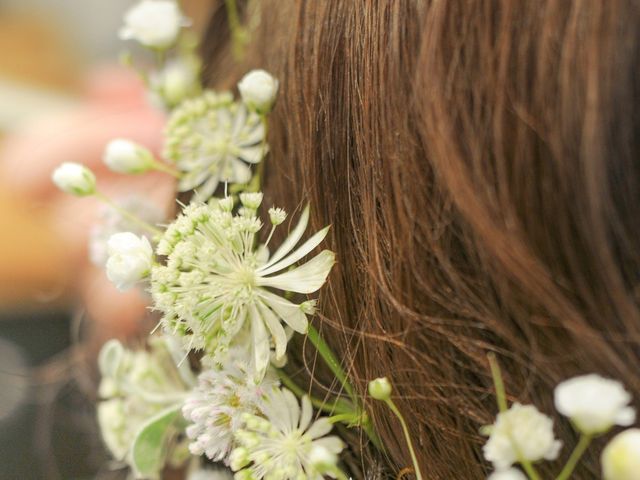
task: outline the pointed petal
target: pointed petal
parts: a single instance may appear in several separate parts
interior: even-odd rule
[[[308,430],[306,433],[308,435],[313,439],[322,437],[330,432],[332,428],[332,425],[326,417],[323,417],[314,422],[312,426]]]
[[[253,343],[253,348],[254,360],[256,371],[260,378],[265,371],[269,363],[270,355],[270,347],[269,338],[262,318],[256,309],[255,305],[251,305],[250,310],[251,328]]]
[[[308,428],[312,418],[313,411],[310,399],[307,395],[304,395],[301,400],[301,415],[298,428],[304,432]]]
[[[246,164],[239,160],[234,158],[230,161],[232,162],[233,176],[232,183],[240,183],[240,184],[249,182],[252,176],[251,169]]]
[[[286,324],[299,333],[305,334],[307,331],[308,321],[306,316],[299,306],[266,290],[261,289],[260,294],[263,300]]]
[[[212,195],[216,189],[219,183],[219,179],[218,175],[213,175],[200,187],[196,189],[195,200],[200,201],[205,201],[209,199]]]
[[[268,151],[268,148],[261,143],[254,146],[246,147],[242,147],[239,152],[238,156],[243,160],[249,163],[255,164],[260,162]]]
[[[257,302],[258,309],[266,325],[274,340],[276,358],[279,359],[285,354],[287,345],[287,336],[284,329],[281,324],[280,321],[272,311],[265,305],[261,302]]]
[[[328,436],[330,437],[321,438],[314,440],[313,444],[315,445],[322,446],[330,452],[335,454],[339,454],[344,448],[344,444],[340,438],[335,436]]]
[[[268,286],[282,290],[306,294],[315,292],[324,284],[329,273],[335,262],[335,255],[332,251],[324,250],[319,254],[308,262],[294,269],[273,277],[258,277],[257,284],[261,286]]]
[[[265,276],[283,270],[305,256],[315,248],[326,236],[330,227],[328,226],[319,231],[310,238],[296,250],[278,263],[273,264],[268,268],[257,269],[258,275]]]
[[[276,263],[290,252],[297,244],[304,233],[308,224],[310,209],[309,205],[307,205],[304,210],[297,225],[282,244],[276,251],[273,256],[261,269],[265,269]]]

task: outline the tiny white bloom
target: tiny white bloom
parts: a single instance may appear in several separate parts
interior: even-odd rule
[[[100,215],[100,220],[91,228],[89,239],[89,255],[91,262],[100,267],[104,267],[108,259],[108,240],[113,234],[121,232],[131,232],[137,235],[150,237],[148,231],[130,219],[124,216],[117,210],[111,206],[105,206]],[[151,225],[157,225],[165,220],[165,213],[154,203],[142,196],[133,195],[128,197],[114,200],[118,207],[133,214],[138,218]]]
[[[153,251],[148,239],[145,237],[140,237],[130,232],[121,232],[111,236],[108,242],[109,259],[107,260],[106,267],[107,277],[119,290],[123,291],[130,288],[149,274],[153,261]]]
[[[572,378],[561,383],[556,388],[554,394],[555,405],[558,412],[569,418],[580,432],[591,435],[603,433],[609,430],[613,425],[630,426],[635,420],[635,410],[630,406],[631,396],[618,381],[607,379],[595,374],[589,374]]]
[[[200,74],[201,62],[196,56],[186,56],[168,62],[162,71],[152,73],[150,79],[150,91],[152,104],[162,109],[169,108],[173,108],[181,103],[185,99],[199,95],[201,92]]]
[[[615,436],[607,445],[603,451],[601,459],[604,480],[638,480],[640,477],[640,429],[636,428],[632,428],[624,431]]]
[[[527,480],[527,477],[519,470],[514,468],[510,468],[506,470],[497,471],[493,473],[489,476],[487,480]]]
[[[368,390],[371,397],[377,400],[384,401],[389,400],[391,396],[392,388],[391,384],[386,376],[372,380],[370,383],[369,381]]]
[[[150,48],[165,49],[173,45],[179,36],[181,28],[189,25],[189,21],[184,16],[175,0],[142,0],[127,11],[124,20],[125,24],[120,31],[120,38],[124,40],[133,39]]]
[[[167,124],[164,156],[173,162],[183,174],[178,184],[179,191],[196,190],[199,199],[206,199],[211,196],[220,182],[245,183],[251,179],[252,173],[248,164],[256,164],[261,161],[267,150],[263,144],[265,129],[257,114],[248,111],[244,105],[233,101],[231,94],[227,92],[218,94],[212,91],[205,91],[201,96],[187,100],[174,110]]]
[[[312,251],[326,236],[329,227],[322,229],[297,248],[307,226],[309,218],[309,207],[305,209],[298,224],[280,247],[267,259],[267,248],[257,248],[256,236],[263,225],[252,210],[235,215],[228,210],[227,202],[212,201],[207,204],[193,203],[186,207],[183,212],[167,229],[158,245],[157,253],[167,257],[166,266],[155,266],[151,273],[151,291],[156,309],[163,312],[164,330],[181,335],[189,347],[201,349],[214,358],[225,353],[234,340],[241,335],[248,334],[255,368],[259,375],[265,371],[271,356],[271,345],[275,346],[276,359],[285,355],[288,338],[283,323],[299,333],[306,333],[308,324],[307,315],[314,312],[315,303],[311,301],[295,304],[280,294],[273,293],[272,289],[307,294],[317,291],[324,283],[335,261],[335,254],[327,249],[303,264],[291,269],[293,265]]]
[[[256,380],[252,367],[244,362],[241,356],[237,357],[234,351],[229,356],[219,368],[204,371],[200,374],[198,387],[191,392],[182,409],[183,415],[190,424],[185,431],[191,440],[189,448],[193,455],[205,455],[213,461],[226,461],[232,447],[234,434],[242,424],[241,417],[244,413],[257,413],[261,399],[270,391],[278,386],[277,376],[271,369],[262,380]]]
[[[262,115],[269,113],[275,102],[279,86],[279,82],[270,74],[264,70],[252,70],[244,76],[238,84],[238,88],[242,97],[243,101],[248,108]]]
[[[285,389],[275,389],[266,399],[262,408],[264,417],[248,414],[243,415],[245,426],[235,433],[239,446],[232,454],[231,468],[240,471],[236,478],[273,479],[286,479],[303,478],[311,480],[322,480],[323,476],[314,465],[311,453],[317,448],[322,447],[327,452],[323,456],[324,462],[335,460],[345,446],[337,436],[325,436],[332,430],[332,425],[327,418],[321,418],[312,423],[313,411],[309,398],[304,396],[300,405],[292,392]],[[326,470],[327,465],[323,464],[321,469]]]
[[[483,449],[485,458],[494,464],[495,468],[499,470],[504,470],[521,460],[526,460],[533,462],[543,459],[550,460],[556,459],[561,447],[561,442],[555,439],[553,431],[553,421],[547,416],[538,411],[535,406],[515,403],[505,412],[499,413],[495,423],[489,427],[490,437]]]
[[[107,144],[104,152],[103,159],[108,168],[115,172],[127,174],[134,174],[146,172],[153,167],[154,159],[152,153],[147,149],[127,139],[115,139]]]
[[[268,210],[270,221],[274,226],[282,224],[285,220],[287,216],[286,212],[282,209],[273,207]]]
[[[81,164],[72,162],[65,162],[56,168],[52,175],[52,180],[57,187],[66,193],[78,196],[86,196],[95,194],[96,190],[96,178],[92,171],[87,167]]]

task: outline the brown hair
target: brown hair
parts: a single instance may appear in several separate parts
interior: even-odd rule
[[[229,86],[250,68],[266,68],[281,81],[280,98],[270,121],[266,202],[295,209],[302,198],[312,201],[314,227],[333,224],[328,246],[337,252],[338,263],[321,298],[322,316],[315,320],[345,363],[360,392],[365,395],[367,381],[382,374],[392,378],[399,407],[406,415],[425,475],[431,479],[482,478],[490,468],[482,459],[479,427],[492,422],[497,406],[485,354],[495,351],[504,370],[509,399],[532,403],[551,415],[553,385],[572,375],[593,372],[619,379],[640,400],[640,313],[639,309],[640,229],[636,209],[640,202],[640,75],[640,8],[637,2],[618,0],[471,1],[353,0],[302,1],[260,0],[260,23],[254,29],[246,63],[230,66],[224,7],[215,8],[206,44],[209,83],[216,87]],[[398,423],[381,404],[369,403],[395,472],[411,464]],[[567,421],[556,418],[556,433],[567,443],[558,464],[540,467],[545,476],[565,460],[576,439]],[[594,478],[599,470],[596,447],[576,474],[580,478]]]

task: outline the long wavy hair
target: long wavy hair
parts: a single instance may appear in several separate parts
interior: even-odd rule
[[[640,226],[637,209],[640,204],[640,3],[628,0],[477,0],[326,0],[260,0],[259,22],[254,22],[251,8],[241,8],[245,22],[254,23],[244,63],[232,63],[224,2],[214,6],[204,49],[208,66],[205,81],[214,88],[230,87],[250,68],[266,68],[281,81],[280,96],[270,121],[266,202],[296,210],[299,197],[312,201],[314,227],[332,223],[329,245],[339,258],[315,321],[340,355],[354,383],[364,397],[368,380],[385,374],[392,379],[397,403],[408,419],[424,472],[430,479],[483,478],[490,468],[482,459],[480,427],[493,421],[497,409],[486,354],[495,352],[504,371],[509,399],[532,403],[553,416],[553,385],[571,375],[594,372],[621,380],[636,399],[640,399]],[[411,465],[398,423],[381,404],[368,403],[386,449],[391,473]],[[576,472],[578,478],[598,477],[597,447]],[[556,418],[556,434],[571,446],[576,440],[568,421]],[[557,464],[566,460],[569,448],[565,447]]]

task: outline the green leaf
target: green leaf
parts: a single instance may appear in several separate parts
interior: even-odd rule
[[[165,463],[166,449],[169,435],[173,430],[173,426],[179,416],[181,405],[173,405],[161,411],[145,423],[139,430],[134,441],[132,448],[132,456],[133,466],[138,477],[146,477],[157,478]]]

